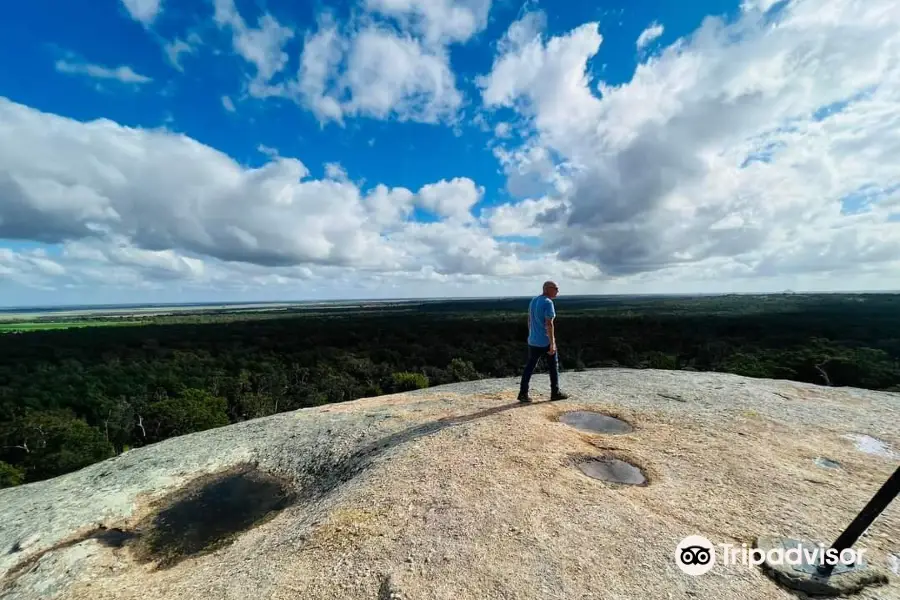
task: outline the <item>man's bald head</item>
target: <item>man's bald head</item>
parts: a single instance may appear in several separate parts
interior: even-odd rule
[[[558,288],[557,284],[553,281],[548,280],[544,282],[542,290],[543,294],[551,298],[555,296],[558,292]]]

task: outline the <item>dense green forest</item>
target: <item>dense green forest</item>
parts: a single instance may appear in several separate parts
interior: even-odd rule
[[[122,326],[16,331],[0,334],[0,488],[61,475],[133,448],[175,436],[299,408],[478,378],[519,376],[525,357],[527,299],[514,299],[404,303],[388,306],[231,314],[227,310],[165,317],[136,317]],[[680,298],[557,298],[560,363],[563,371],[608,367],[709,370],[814,383],[900,392],[900,295],[787,295]]]

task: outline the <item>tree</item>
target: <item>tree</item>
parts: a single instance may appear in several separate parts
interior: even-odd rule
[[[653,351],[643,355],[643,362],[648,368],[655,369],[672,370],[676,368],[677,363],[675,357],[658,351]]]
[[[36,481],[72,472],[115,455],[114,447],[105,439],[103,432],[74,416],[70,411],[55,410],[40,412],[28,412],[5,427],[3,434],[5,450],[4,457],[7,461],[14,457],[13,464],[25,472],[25,481]]]
[[[120,397],[113,401],[107,401],[103,406],[100,419],[105,438],[118,450],[127,445],[132,438],[132,433],[136,423],[134,407],[126,398]]]
[[[732,373],[749,377],[764,378],[770,376],[770,370],[767,364],[761,361],[754,355],[742,353],[737,353],[730,356],[723,362],[722,366],[723,370]]]
[[[24,470],[23,470],[0,460],[0,489],[24,484],[25,476]]]
[[[214,396],[207,391],[189,388],[183,391],[178,397],[161,400],[149,405],[144,416],[147,433],[147,441],[151,443],[178,436],[222,426],[229,424],[226,399]]]
[[[472,362],[457,358],[453,358],[448,366],[448,370],[452,376],[456,381],[472,381],[480,378],[480,375],[475,368]]]
[[[392,375],[392,390],[395,392],[401,392],[427,388],[429,384],[428,378],[423,373],[399,372]]]

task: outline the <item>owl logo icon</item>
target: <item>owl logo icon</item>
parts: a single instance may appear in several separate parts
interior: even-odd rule
[[[684,573],[694,576],[698,576],[706,573],[714,567],[716,560],[715,551],[713,545],[709,540],[701,536],[694,535],[683,538],[676,548],[675,555],[675,561],[677,565]]]

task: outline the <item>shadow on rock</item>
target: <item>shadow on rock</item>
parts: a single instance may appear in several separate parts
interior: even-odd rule
[[[450,427],[474,421],[528,405],[516,402],[510,404],[494,407],[470,414],[453,417],[447,417],[400,431],[377,440],[359,449],[354,455],[358,457],[368,457],[382,453],[393,448],[426,436],[432,435]]]
[[[314,449],[307,457],[301,469],[304,482],[300,484],[303,500],[314,501],[327,495],[343,484],[349,481],[370,467],[373,460],[388,451],[402,445],[439,432],[450,427],[474,421],[528,405],[516,402],[464,415],[444,418],[405,429],[375,440],[345,454],[338,453],[329,443],[315,444]]]

